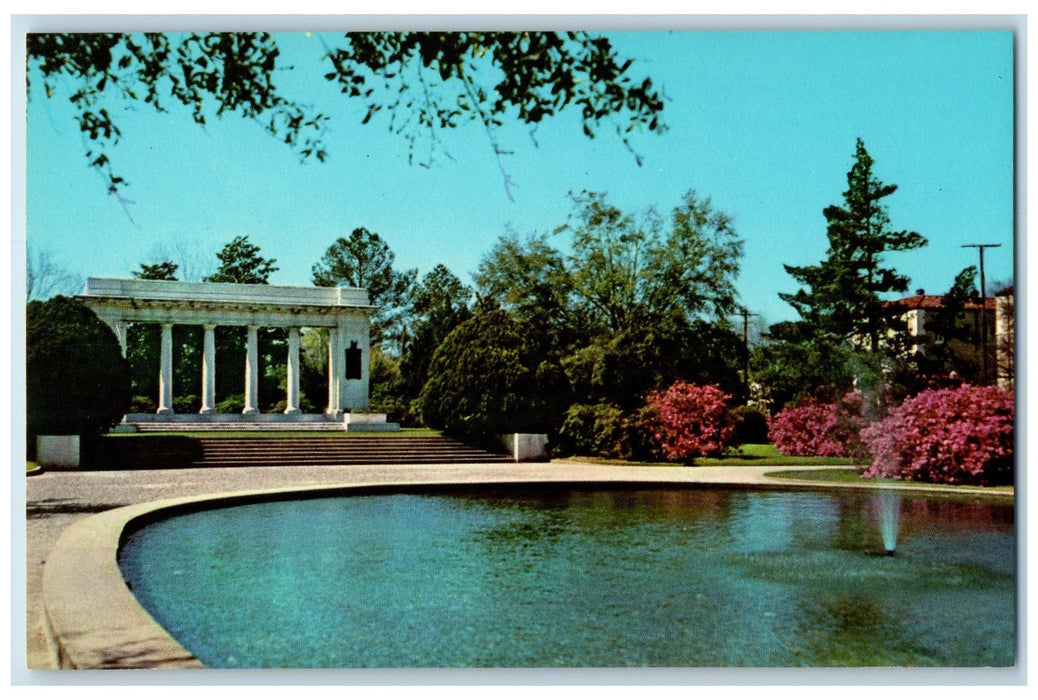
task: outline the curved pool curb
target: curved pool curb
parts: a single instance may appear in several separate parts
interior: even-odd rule
[[[638,470],[606,476],[600,472],[582,479],[571,474],[560,478],[526,477],[509,474],[470,481],[428,478],[271,488],[179,497],[120,507],[79,520],[62,533],[44,566],[42,592],[46,632],[54,666],[61,669],[202,669],[206,667],[162,628],[140,605],[125,582],[118,565],[118,553],[126,535],[146,524],[175,514],[248,503],[420,489],[549,485],[553,487],[598,485],[603,488],[646,487],[766,489],[771,490],[812,490],[877,489],[882,485],[829,483],[771,477],[756,468],[752,478],[696,480],[694,470],[678,474],[642,473]],[[938,496],[950,493],[993,496],[989,493],[973,494],[960,489],[925,489],[926,494]],[[925,490],[902,486],[900,490],[918,493]]]

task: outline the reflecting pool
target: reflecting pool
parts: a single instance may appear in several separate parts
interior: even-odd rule
[[[1015,654],[1015,544],[1012,506],[907,496],[900,500],[896,556],[886,556],[880,521],[884,507],[879,494],[702,490],[589,490],[545,485],[539,488],[384,494],[254,504],[180,515],[134,532],[121,550],[120,565],[139,602],[182,644],[211,668],[497,667],[1012,666]]]

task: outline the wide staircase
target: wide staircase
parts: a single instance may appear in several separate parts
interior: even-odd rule
[[[324,422],[317,421],[304,423],[256,422],[241,421],[231,422],[213,422],[209,423],[198,421],[183,425],[158,422],[126,422],[138,433],[166,433],[172,430],[183,430],[193,432],[210,432],[216,434],[224,432],[288,432],[292,431],[311,432],[325,432],[341,435],[344,431],[343,423],[330,421]]]
[[[416,436],[365,434],[342,435],[341,428],[338,435],[274,436],[235,436],[191,437],[171,435],[123,436],[109,436],[103,439],[92,467],[99,469],[213,468],[232,467],[338,465],[509,463],[510,458],[439,436]]]

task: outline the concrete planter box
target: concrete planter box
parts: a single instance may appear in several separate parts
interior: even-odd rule
[[[39,435],[37,439],[37,464],[43,467],[57,468],[76,468],[80,466],[80,439],[78,435]]]
[[[515,462],[535,461],[545,459],[548,439],[547,434],[515,433],[502,436],[504,443]]]

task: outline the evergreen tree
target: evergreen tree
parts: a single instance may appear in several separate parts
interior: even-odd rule
[[[889,252],[913,250],[927,245],[926,239],[917,232],[891,230],[889,217],[882,200],[895,192],[898,186],[884,184],[875,177],[872,159],[869,155],[862,140],[858,138],[854,165],[847,175],[848,188],[844,193],[844,204],[827,207],[823,212],[826,219],[829,248],[825,259],[817,265],[800,267],[787,265],[783,267],[803,286],[796,294],[780,294],[781,298],[791,304],[817,336],[850,341],[861,348],[877,352],[880,340],[892,326],[891,314],[885,307],[882,295],[892,292],[905,292],[909,279],[884,264],[884,255]]]
[[[179,265],[169,260],[165,260],[154,264],[140,263],[140,270],[133,272],[132,275],[135,279],[148,280],[158,280],[175,281],[178,279],[177,272]]]
[[[317,286],[330,286],[357,287],[367,290],[370,304],[379,308],[372,321],[372,342],[379,343],[388,338],[395,341],[400,330],[391,328],[399,323],[401,311],[407,305],[407,298],[417,276],[417,270],[395,271],[393,267],[395,256],[389,246],[379,235],[364,228],[355,228],[348,237],[341,237],[332,244],[312,270],[312,281]]]
[[[940,380],[954,374],[972,383],[978,381],[981,363],[978,347],[980,339],[979,314],[974,316],[966,312],[966,304],[980,302],[977,281],[978,268],[970,265],[957,275],[950,289],[943,297],[941,307],[927,317],[925,332],[930,338],[919,339],[924,343],[931,341],[925,351],[914,357],[913,373],[925,382],[938,384]],[[919,390],[926,387],[925,383],[912,388]]]
[[[433,354],[429,371],[429,378],[421,392],[417,405],[425,424],[458,436],[479,441],[489,436],[512,432],[548,432],[558,425],[564,408],[565,387],[559,370],[529,351],[522,328],[503,310],[478,305],[475,314],[452,331]]]
[[[269,276],[278,269],[275,264],[277,260],[264,258],[259,247],[249,241],[248,236],[237,236],[223,247],[216,255],[220,263],[216,272],[206,277],[204,281],[243,284],[268,284]],[[216,330],[216,391],[218,402],[221,396],[230,398],[244,393],[244,372],[246,349],[246,328],[238,326],[219,326]],[[270,376],[263,368],[277,368],[283,364],[284,350],[287,334],[284,329],[260,329],[258,341],[258,351],[260,362],[258,397],[261,408],[268,409],[284,396],[277,391],[279,381],[275,374]],[[193,386],[200,386],[200,368],[197,381]]]
[[[439,264],[416,285],[409,310],[412,321],[402,345],[400,368],[405,391],[410,398],[416,398],[427,380],[430,361],[435,351],[454,328],[471,317],[470,302],[473,290],[466,286],[443,265]]]
[[[279,269],[275,266],[276,260],[263,258],[260,254],[260,247],[248,241],[248,236],[237,236],[217,253],[220,265],[216,272],[206,277],[204,281],[245,284],[268,284],[269,275]]]

